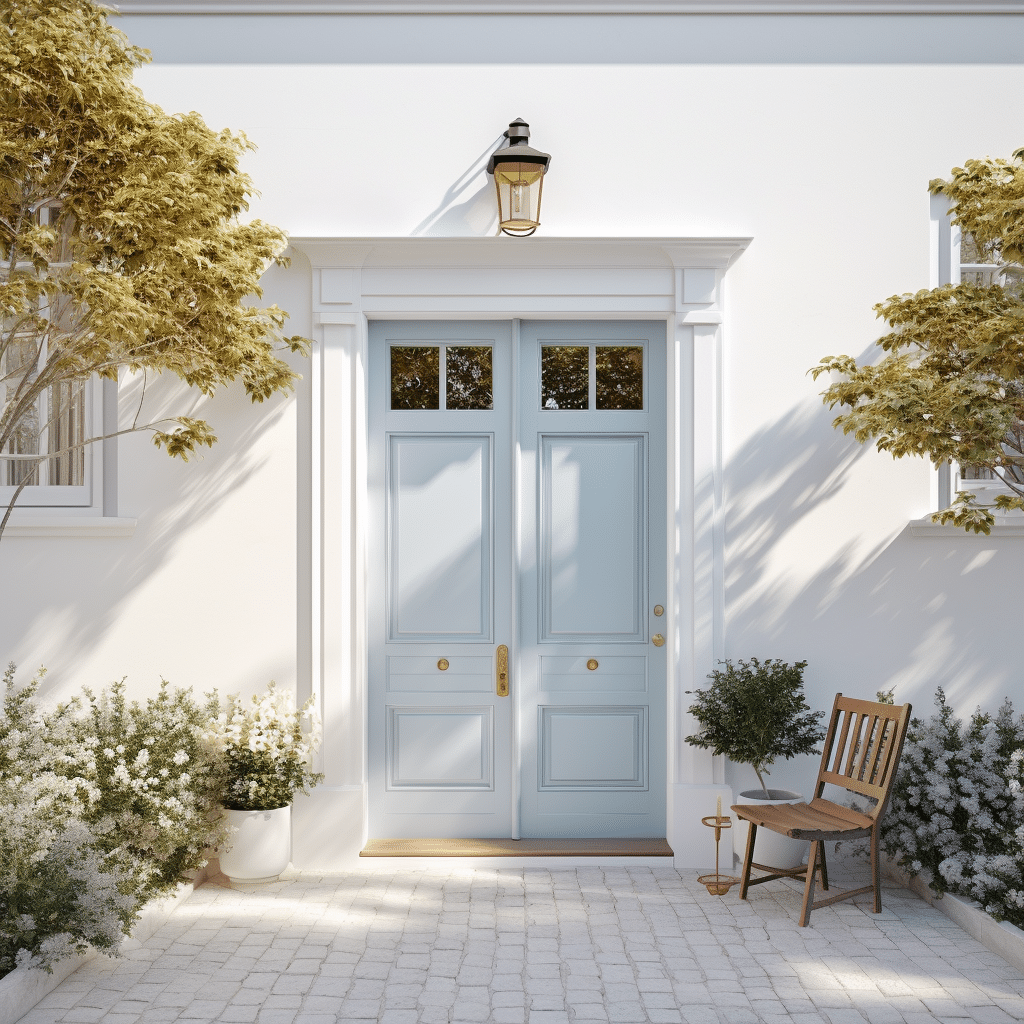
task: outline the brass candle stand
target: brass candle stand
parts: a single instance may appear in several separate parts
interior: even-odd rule
[[[719,874],[719,844],[722,831],[731,827],[731,819],[726,816],[722,816],[719,809],[718,814],[702,817],[702,825],[715,828],[716,853],[714,874],[707,874],[698,877],[698,881],[707,887],[709,894],[721,896],[727,893],[731,887],[740,881],[739,877]]]

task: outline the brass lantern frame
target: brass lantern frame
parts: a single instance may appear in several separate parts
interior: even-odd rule
[[[539,225],[543,180],[552,157],[527,145],[530,135],[529,124],[520,118],[510,123],[503,135],[509,142],[491,154],[486,170],[494,179],[498,204],[500,231],[513,236],[524,237],[533,234]]]

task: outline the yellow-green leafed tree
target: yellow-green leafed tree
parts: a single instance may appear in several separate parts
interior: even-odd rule
[[[939,465],[950,462],[981,470],[1003,482],[1006,491],[988,502],[969,492],[960,490],[951,506],[931,516],[936,521],[987,534],[992,529],[995,509],[1024,509],[1024,307],[1020,287],[1020,265],[1024,263],[1024,149],[1019,149],[1011,159],[968,160],[964,168],[953,168],[950,180],[932,180],[929,191],[947,196],[967,250],[977,262],[992,267],[982,278],[998,278],[1002,283],[967,282],[891,297],[874,308],[893,330],[877,342],[885,354],[876,364],[859,365],[851,356],[828,356],[810,371],[814,377],[829,371],[839,375],[822,395],[826,405],[843,409],[832,425],[897,457],[922,456]]]
[[[149,57],[107,22],[106,10],[87,0],[1,0],[0,9],[0,469],[0,485],[16,487],[0,535],[24,486],[37,481],[40,464],[58,467],[97,438],[65,426],[86,383],[94,376],[116,380],[120,371],[174,374],[207,395],[238,379],[254,402],[291,388],[297,375],[281,357],[285,350],[305,352],[305,339],[284,336],[285,311],[249,305],[248,296],[260,296],[259,278],[286,246],[282,231],[259,221],[241,222],[253,184],[238,166],[249,144],[242,135],[211,131],[197,113],[170,115],[148,102],[132,83],[133,71]],[[131,430],[150,430],[157,445],[182,459],[217,440],[207,422],[183,416],[147,423],[142,415]]]

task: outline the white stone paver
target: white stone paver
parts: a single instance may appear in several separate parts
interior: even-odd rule
[[[91,960],[22,1018],[21,1024],[454,1024],[1018,1024],[1024,1021],[1024,977],[911,892],[887,887],[881,915],[870,914],[866,898],[814,911],[809,928],[798,928],[800,887],[783,881],[754,888],[744,903],[734,888],[726,897],[710,897],[693,872],[682,876],[670,867],[511,869],[466,868],[452,860],[443,867],[407,870],[372,868],[338,875],[295,875],[269,885],[233,886],[221,876],[198,889],[146,943],[119,960]]]

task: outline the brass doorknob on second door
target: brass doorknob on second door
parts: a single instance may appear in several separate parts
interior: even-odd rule
[[[651,639],[655,646],[660,647],[665,644],[665,637],[659,633],[654,635]]]

